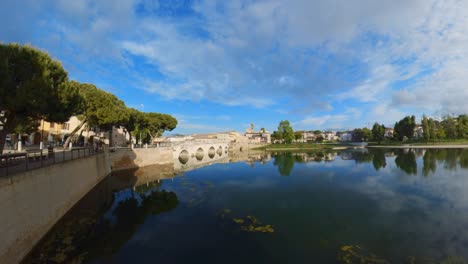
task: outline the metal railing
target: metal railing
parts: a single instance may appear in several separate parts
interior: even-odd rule
[[[26,171],[44,167],[59,163],[91,156],[103,152],[103,149],[96,149],[88,147],[81,147],[77,148],[73,148],[69,150],[63,150],[50,148],[46,149],[30,149],[23,152],[0,154],[0,176],[7,176]]]

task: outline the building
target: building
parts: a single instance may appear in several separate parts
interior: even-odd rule
[[[23,139],[26,144],[39,145],[41,141],[48,145],[54,145],[58,144],[63,143],[66,139],[81,123],[81,122],[76,116],[72,116],[67,122],[63,123],[48,122],[44,120],[41,120],[38,127],[36,132],[31,133],[26,139]],[[77,132],[76,135],[81,135],[88,139],[92,135],[92,131],[89,130],[87,126],[83,125]]]
[[[339,139],[339,138],[336,134],[336,132],[329,131],[327,132],[322,133],[322,136],[324,140],[329,141],[334,141]]]
[[[30,134],[27,140],[27,144],[39,145],[42,137],[42,142],[46,145],[62,145],[73,132],[77,128],[81,125],[81,120],[76,116],[72,116],[66,123],[60,123],[48,122],[44,120],[41,120],[37,131]],[[110,144],[110,131],[101,131],[97,128],[92,128],[85,124],[76,131],[73,141],[80,146],[84,146],[87,145],[96,138],[98,138],[106,144]],[[127,146],[130,140],[130,135],[124,127],[112,127],[112,146]]]
[[[340,133],[339,139],[341,140],[339,141],[352,141],[352,136],[353,136],[352,132],[348,131],[347,131]]]
[[[423,138],[424,133],[422,125],[416,125],[414,129],[413,138],[414,138],[418,139]]]
[[[244,136],[248,138],[248,140],[252,143],[271,143],[271,135],[268,131],[264,129],[260,129],[258,132],[254,131],[254,124],[251,124],[250,128],[246,129]]]
[[[384,137],[389,138],[393,138],[394,134],[394,129],[392,128],[385,128],[384,135]]]

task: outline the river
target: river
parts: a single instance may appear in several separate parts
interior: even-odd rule
[[[170,164],[109,176],[68,213],[49,233],[24,262],[31,263],[69,262],[80,263],[396,263],[465,263],[468,259],[468,150],[456,149],[359,149],[334,152],[318,152],[300,153],[288,152],[247,155],[243,158],[227,158],[203,167],[180,169],[180,159]]]

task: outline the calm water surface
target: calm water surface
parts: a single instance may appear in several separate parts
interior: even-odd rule
[[[430,150],[348,150],[337,153],[276,153],[251,156],[246,162],[219,163],[184,172],[178,171],[180,161],[176,160],[174,165],[150,169],[142,173],[110,176],[65,216],[33,253],[28,262],[43,263],[55,262],[112,263],[423,263],[465,263],[468,258],[468,150],[448,149]]]

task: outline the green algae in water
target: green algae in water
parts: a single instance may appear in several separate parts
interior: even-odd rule
[[[380,258],[373,254],[367,251],[358,245],[343,245],[340,249],[338,256],[338,260],[342,263],[349,264],[391,264],[387,260]]]
[[[449,257],[441,262],[441,264],[466,264],[468,263],[464,258],[456,256],[453,256]]]
[[[267,233],[274,233],[274,229],[272,225],[266,224],[268,225],[262,225],[262,224],[256,217],[249,215],[245,217],[241,218],[231,217],[231,215],[232,211],[229,209],[225,209],[218,213],[218,216],[222,219],[229,218],[233,221],[232,222],[239,226],[239,230],[246,232]]]

